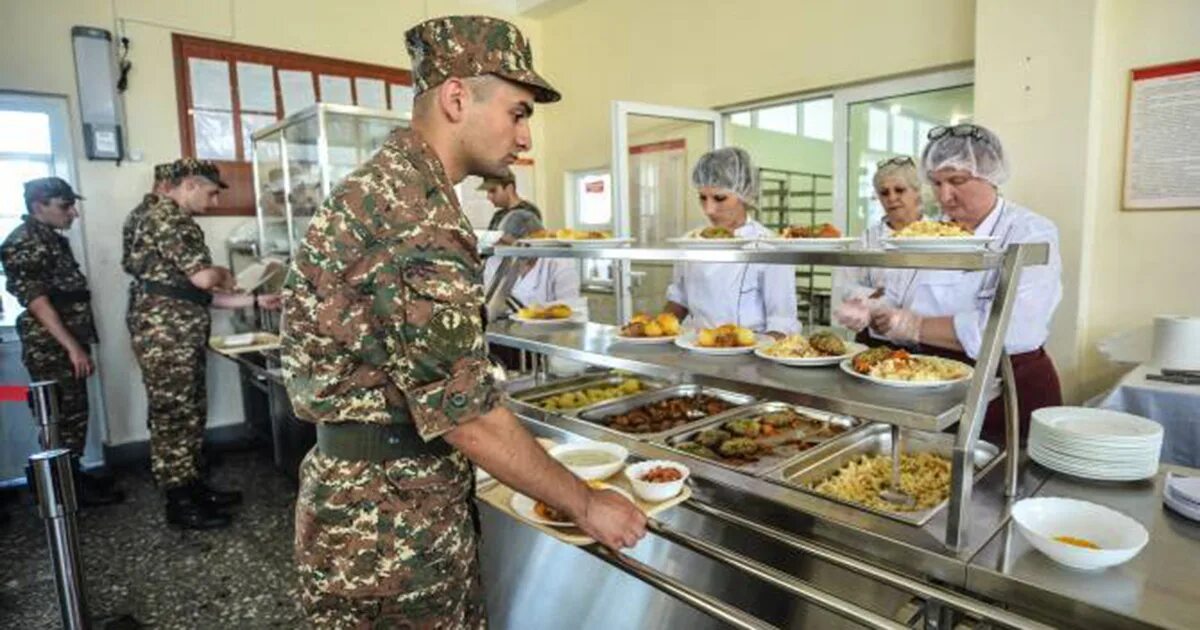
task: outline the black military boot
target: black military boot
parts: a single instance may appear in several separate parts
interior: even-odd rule
[[[218,529],[229,526],[232,520],[231,516],[212,506],[195,501],[190,485],[167,489],[166,520],[169,525],[185,529],[202,530]]]
[[[74,457],[72,461],[77,498],[80,506],[84,508],[111,505],[123,502],[125,498],[124,492],[114,487],[111,479],[106,483],[97,475],[83,471],[79,464],[78,457]]]
[[[230,507],[242,503],[242,493],[239,491],[227,491],[215,489],[209,486],[199,479],[189,484],[192,500],[198,504],[221,508]]]

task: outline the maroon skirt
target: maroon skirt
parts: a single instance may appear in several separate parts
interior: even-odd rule
[[[1032,411],[1040,408],[1062,405],[1061,385],[1053,361],[1042,347],[1032,351],[1011,356],[1017,393],[1020,439],[1023,444],[1027,440]],[[1005,441],[1005,404],[1003,396],[999,396],[989,404],[980,438],[997,445],[1003,445]],[[974,366],[974,361],[962,352],[922,345],[915,348],[914,353],[928,354],[957,360]],[[872,337],[864,331],[855,339],[859,342],[874,347],[887,343]]]

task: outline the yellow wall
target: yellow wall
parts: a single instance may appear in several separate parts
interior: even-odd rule
[[[127,278],[120,269],[120,225],[150,185],[152,164],[177,158],[180,152],[171,38],[172,31],[404,68],[409,66],[402,35],[409,26],[427,17],[456,13],[495,13],[494,2],[461,0],[325,2],[318,0],[1,0],[0,5],[0,88],[69,96],[77,159],[78,187],[87,199],[82,205],[86,263],[93,293],[102,343],[98,360],[107,410],[110,445],[146,438],[144,392],[124,324]],[[75,24],[99,27],[130,38],[133,69],[125,102],[129,148],[144,152],[144,160],[115,166],[112,162],[89,162],[82,155],[70,30]],[[213,360],[209,368],[210,395],[210,426],[242,421],[236,372],[228,362]],[[245,218],[200,218],[200,222],[217,261],[225,261],[224,240]],[[517,19],[517,23],[533,41],[536,60],[542,61],[538,23]],[[541,143],[541,128],[534,119],[534,147]],[[215,331],[229,325],[226,317],[214,320]]]
[[[1098,22],[1101,31],[1097,41],[1096,76],[1093,83],[1095,144],[1092,216],[1087,277],[1091,280],[1083,301],[1082,334],[1082,383],[1085,394],[1096,394],[1111,383],[1121,372],[1096,352],[1094,344],[1108,335],[1149,324],[1155,314],[1174,313],[1200,315],[1200,256],[1197,252],[1197,239],[1200,235],[1200,209],[1161,211],[1121,211],[1122,182],[1128,78],[1130,69],[1177,61],[1200,58],[1200,42],[1196,25],[1200,23],[1200,3],[1193,0],[1153,0],[1137,3],[1120,0],[1101,1]]]
[[[589,0],[549,16],[541,23],[546,72],[564,94],[563,102],[544,108],[547,147],[543,154],[550,214],[561,211],[563,171],[600,167],[610,162],[610,110],[613,99],[690,107],[713,107],[968,61],[973,57],[974,2],[963,0],[912,0],[907,2],[794,0],[790,1],[746,0],[738,3],[721,0]],[[560,215],[548,219],[561,224]]]

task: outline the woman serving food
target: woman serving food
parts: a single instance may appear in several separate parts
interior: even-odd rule
[[[674,314],[679,320],[698,328],[712,328],[732,324],[758,332],[785,334],[799,332],[794,267],[781,265],[702,263],[681,263],[674,266],[672,282],[667,290],[665,311]],[[703,211],[710,223],[701,236],[708,238],[725,237],[752,238],[774,236],[771,231],[749,217],[747,209],[756,197],[756,173],[747,152],[739,148],[724,148],[707,153],[700,158],[692,172],[692,182],[697,190]]]
[[[1020,276],[1004,346],[1012,359],[1023,436],[1034,409],[1062,404],[1061,388],[1053,362],[1044,349],[1052,317],[1062,296],[1061,269],[1057,229],[1051,221],[1003,197],[997,188],[1008,178],[1009,168],[999,137],[982,126],[967,124],[932,129],[921,159],[921,173],[931,185],[946,219],[976,236],[993,236],[1001,248],[1018,243],[1049,243],[1048,264],[1026,268]],[[896,343],[918,347],[918,351],[969,361],[977,356],[999,277],[998,270],[976,272],[929,270],[912,273],[907,281],[889,278],[884,299],[869,310],[870,330]],[[1004,404],[999,398],[989,406],[984,427],[985,438],[998,441],[1004,434]]]

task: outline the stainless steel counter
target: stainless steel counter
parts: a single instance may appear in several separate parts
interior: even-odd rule
[[[1032,547],[1009,521],[968,565],[967,588],[974,592],[1057,618],[1061,623],[1096,628],[1130,628],[1143,627],[1200,628],[1200,525],[1176,514],[1162,504],[1162,487],[1167,470],[1189,475],[1200,474],[1197,470],[1165,464],[1153,480],[1130,483],[1092,482],[1054,473],[1032,496],[1074,498],[1101,504],[1126,514],[1143,524],[1150,533],[1150,542],[1134,559],[1123,565],[1096,572],[1077,571],[1058,565]]]
[[[815,407],[864,419],[882,421],[922,430],[943,430],[960,418],[967,389],[966,383],[921,392],[918,396],[907,390],[882,387],[848,375],[836,367],[820,369],[797,369],[759,359],[751,354],[732,356],[709,356],[686,351],[672,344],[640,345],[621,343],[616,339],[617,327],[593,323],[531,326],[509,321],[489,323],[487,335],[489,341],[527,350],[667,379],[681,379],[711,386],[732,388],[762,398]]]

